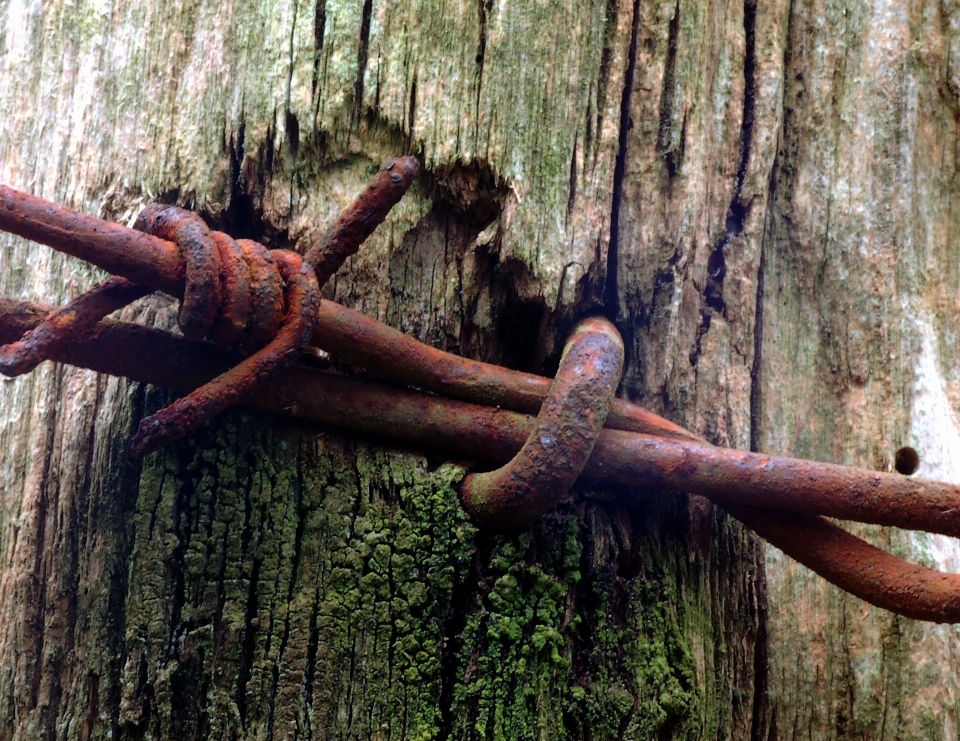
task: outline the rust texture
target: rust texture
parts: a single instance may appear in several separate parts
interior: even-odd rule
[[[212,236],[219,254],[221,299],[217,318],[207,336],[212,342],[224,346],[235,346],[243,342],[252,323],[251,315],[253,296],[251,291],[252,277],[250,264],[246,261],[244,252],[238,242],[225,233],[213,232]],[[270,314],[277,314],[276,309]]]
[[[42,324],[8,347],[0,349],[0,370],[11,376],[26,372],[79,338],[92,323],[155,288],[180,297],[178,323],[186,338],[209,340],[251,356],[167,408],[142,420],[131,446],[134,456],[143,456],[175,440],[233,404],[293,360],[304,348],[316,327],[320,284],[310,261],[292,252],[271,251],[253,240],[234,240],[227,234],[211,231],[198,215],[177,207],[155,204],[143,208],[132,230],[81,214],[0,185],[0,228],[43,242],[124,276],[102,284],[61,309],[52,311]],[[383,220],[410,186],[420,167],[414,157],[391,158],[309,254],[324,269],[324,281]]]
[[[237,243],[243,258],[249,289],[249,301],[248,314],[243,337],[251,347],[261,347],[269,342],[280,328],[284,303],[283,292],[283,283],[276,267],[272,252],[254,240],[240,239]]]
[[[305,419],[454,456],[503,463],[516,454],[537,424],[533,417],[508,410],[473,404],[293,365],[260,386],[242,402],[260,410]],[[751,507],[768,483],[765,472],[790,469],[799,462],[814,470],[838,466],[711,448],[719,458],[732,453],[756,464],[757,475],[744,483],[739,496],[735,490],[713,500],[781,550],[844,589],[877,606],[917,619],[939,622],[960,622],[960,576],[936,572],[895,558],[819,517],[789,511],[803,502],[767,501],[768,508]],[[77,343],[57,349],[54,360],[181,391],[191,391],[232,367],[240,356],[209,343],[185,340],[157,330],[105,319],[88,330]],[[633,485],[633,496],[642,495],[645,487],[658,487],[687,462],[692,451],[680,445],[662,445],[663,457],[652,464],[637,457],[637,445],[646,442],[639,435],[606,429],[602,432],[582,475],[590,480]],[[42,322],[50,307],[0,298],[0,342],[7,342]],[[712,499],[708,467],[685,475],[686,484]],[[880,476],[878,487],[895,482],[896,476]],[[875,472],[849,470],[852,476],[875,477]],[[933,482],[908,480],[922,490]],[[960,488],[934,483],[956,495]]]
[[[43,199],[21,192],[0,184],[0,229],[46,245],[89,262],[112,274],[125,277],[132,282],[145,285],[178,298],[182,296],[185,282],[185,272],[178,247],[167,241],[63,207]]]
[[[359,246],[409,187],[419,168],[413,157],[390,160],[306,258],[209,230],[197,216],[168,206],[148,207],[137,222],[145,233],[110,224],[0,185],[0,228],[42,242],[121,275],[59,309],[0,299],[0,344],[0,371],[20,374],[47,358],[190,393],[156,415],[144,419],[132,445],[142,455],[174,440],[236,402],[496,465],[514,459],[500,470],[470,475],[464,484],[464,504],[480,522],[504,530],[522,527],[554,505],[579,475],[594,480],[680,490],[707,496],[783,551],[831,581],[871,603],[917,619],[960,623],[960,576],[944,574],[897,559],[824,520],[822,515],[960,536],[960,487],[826,464],[716,448],[665,419],[613,397],[622,364],[622,343],[611,324],[590,319],[575,331],[554,381],[439,352],[346,308],[318,299],[321,283]],[[182,299],[179,321],[189,339],[100,318],[152,289],[163,290]],[[290,365],[309,341],[387,378],[434,393],[391,387]]]
[[[502,463],[516,454],[537,424],[532,416],[304,368],[293,366],[259,386],[243,403],[261,410],[314,421],[458,457]],[[727,491],[712,480],[706,466],[684,474],[685,490],[711,498],[764,538],[823,577],[872,604],[913,618],[938,622],[960,622],[960,576],[935,572],[893,557],[818,517],[790,511],[791,506],[804,506],[791,500],[764,499],[765,508],[749,506],[770,491],[764,472],[760,473],[737,490]],[[191,391],[233,366],[240,356],[205,342],[190,341],[137,325],[105,320],[88,330],[79,342],[56,350],[55,360],[182,391]],[[588,479],[634,485],[638,494],[646,487],[663,487],[664,479],[651,471],[648,462],[637,457],[637,446],[647,443],[637,434],[603,430],[583,473]],[[0,298],[0,342],[7,342],[40,323],[50,308]],[[711,448],[719,458],[732,454],[743,457],[743,464],[757,463],[757,471],[789,470],[800,462],[811,470],[840,468],[824,464]],[[660,441],[661,468],[682,470],[694,450]],[[879,486],[896,485],[896,476],[879,476]],[[875,477],[876,472],[848,470],[852,476]],[[942,484],[933,485],[955,496],[960,489]],[[932,482],[902,480],[922,490]]]
[[[603,434],[616,444],[599,448],[585,473],[589,477],[701,494],[722,505],[736,504],[813,514],[930,532],[960,537],[960,486],[911,478],[896,474],[861,470],[832,464],[719,448],[705,443],[665,439],[661,437],[608,430]]]
[[[586,478],[641,487],[659,487],[690,463],[690,456],[713,450],[718,459],[731,454],[758,473],[740,487],[713,498],[709,465],[684,473],[685,485],[708,496],[784,552],[846,590],[875,605],[913,618],[943,622],[960,622],[960,576],[939,573],[894,558],[819,517],[789,511],[806,505],[789,499],[761,500],[778,472],[793,470],[798,463],[807,465],[810,472],[841,467],[701,446],[699,451],[673,441],[659,440],[662,456],[652,462],[638,458],[638,447],[650,442],[641,435],[606,429],[602,432],[583,473]],[[455,456],[501,463],[516,455],[537,424],[532,416],[494,407],[482,406],[293,365],[263,384],[243,403],[262,410],[306,419]],[[55,349],[54,360],[182,391],[191,391],[230,369],[239,359],[238,355],[205,342],[190,341],[137,325],[105,320],[91,327],[76,343]],[[0,298],[0,342],[8,342],[39,324],[49,312],[49,307]],[[960,488],[916,480],[903,480],[921,490],[931,486],[956,496]],[[879,475],[876,487],[898,486],[898,477]],[[876,472],[848,470],[851,476],[876,477]],[[755,501],[764,501],[766,508],[750,506]]]
[[[513,531],[525,528],[556,505],[578,478],[594,447],[606,419],[622,373],[624,354],[623,342],[616,328],[604,318],[592,318],[579,323],[565,347],[558,371],[537,416],[536,425],[519,452],[505,466],[493,471],[468,475],[461,485],[461,502],[474,521],[483,526],[502,531]]]
[[[178,325],[186,337],[193,339],[202,339],[210,332],[216,319],[221,302],[220,274],[221,270],[220,251],[210,230],[199,216],[185,209],[159,204],[152,204],[145,207],[138,216],[134,228],[147,234],[174,242],[178,246],[185,271],[185,287],[178,315]]]
[[[178,439],[188,432],[233,405],[266,379],[270,378],[295,359],[303,351],[314,330],[319,299],[319,287],[311,266],[296,254],[276,251],[274,257],[287,287],[287,315],[280,331],[267,346],[163,410],[142,420],[131,445],[134,456],[142,457]]]
[[[527,413],[536,414],[551,385],[550,379],[454,355],[421,343],[391,327],[332,301],[322,300],[313,343],[340,358],[398,382],[424,389],[455,399]],[[694,441],[700,439],[681,427],[649,411],[614,397],[606,423],[606,427]]]
[[[942,623],[960,623],[960,575],[944,573],[902,560],[852,535],[836,525],[821,518],[792,513],[771,514],[768,510],[734,507],[728,510],[742,522],[786,553],[832,583],[869,603],[913,619]]]
[[[58,350],[68,344],[98,321],[109,314],[148,294],[151,290],[122,278],[114,277],[98,285],[65,306],[52,310],[41,323],[24,334],[20,340],[0,347],[0,372],[8,376],[17,376],[31,371],[42,361],[58,354]]]
[[[354,203],[345,210],[321,238],[317,244],[306,253],[306,259],[314,268],[319,282],[322,286],[340,267],[347,258],[357,252],[360,246],[386,217],[388,213],[401,199],[419,173],[419,163],[414,156],[390,158],[369,183]]]

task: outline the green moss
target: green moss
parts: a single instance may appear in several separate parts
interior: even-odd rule
[[[663,592],[665,573],[659,578],[634,581],[628,585],[629,607],[627,614],[618,616],[605,609],[593,615],[597,657],[596,682],[587,688],[586,700],[582,707],[583,721],[596,738],[619,738],[626,731],[631,738],[697,738],[702,723],[699,690],[695,681],[695,667],[675,612],[677,601],[675,596]],[[613,590],[622,587],[609,580],[600,587],[601,604],[605,608]],[[652,568],[647,574],[657,574]]]
[[[312,728],[316,738],[336,733],[346,719],[366,737],[382,727],[404,727],[407,738],[433,738],[440,727],[441,664],[455,588],[463,582],[471,559],[473,528],[465,519],[454,491],[463,471],[454,465],[431,470],[420,457],[333,444],[320,448],[294,427],[259,431],[252,416],[234,413],[189,441],[147,459],[142,476],[128,607],[125,719],[130,724],[146,723],[163,737],[279,733],[279,728]]]
[[[579,511],[548,516],[528,533],[509,537],[480,536],[465,518],[455,492],[464,471],[448,464],[432,469],[422,457],[353,445],[326,434],[319,445],[311,433],[277,421],[264,428],[256,416],[235,412],[172,449],[148,459],[142,476],[128,609],[125,716],[128,728],[147,726],[163,737],[279,736],[282,730],[314,738],[350,733],[362,738],[390,733],[403,738],[522,739],[698,738],[706,731],[728,728],[689,646],[700,637],[723,656],[723,637],[709,635],[709,611],[697,607],[696,574],[681,543],[620,543],[609,526]]]
[[[576,517],[550,519],[527,535],[499,540],[491,548],[481,582],[489,586],[478,594],[463,631],[458,665],[462,667],[452,710],[453,737],[495,739],[584,738],[694,738],[703,724],[694,665],[669,597],[663,593],[663,576],[651,569],[646,579],[625,580],[616,576],[609,562],[591,563],[587,576],[581,574],[588,532]],[[584,603],[596,605],[589,614],[575,614]]]
[[[916,720],[917,733],[915,735],[911,734],[910,738],[920,741],[943,741],[945,737],[944,724],[929,708],[923,708],[919,710]]]

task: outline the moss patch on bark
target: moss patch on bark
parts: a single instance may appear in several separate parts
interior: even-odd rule
[[[124,646],[123,697],[117,710],[121,736],[157,738],[409,738],[413,739],[688,738],[720,724],[715,703],[703,695],[703,676],[687,629],[699,619],[695,599],[687,606],[681,585],[697,576],[680,552],[659,555],[652,539],[624,543],[595,505],[571,504],[519,537],[495,537],[479,532],[466,520],[455,491],[464,471],[456,465],[433,466],[424,456],[385,450],[238,411],[145,461],[136,512]],[[634,525],[650,513],[637,510]]]

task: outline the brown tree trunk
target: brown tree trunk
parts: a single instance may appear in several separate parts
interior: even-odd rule
[[[152,199],[192,207],[218,228],[277,247],[304,249],[389,154],[416,153],[425,170],[412,190],[325,293],[443,349],[549,375],[575,319],[599,311],[615,319],[628,344],[623,394],[724,445],[886,469],[902,444],[920,450],[924,475],[960,480],[956,357],[960,280],[954,209],[960,9],[950,2],[576,2],[311,2],[193,3],[0,0],[0,182],[126,224]],[[957,633],[875,611],[796,566],[711,505],[676,492],[578,487],[558,509],[520,537],[491,536],[468,523],[455,495],[463,470],[427,452],[397,448],[237,408],[140,464],[129,457],[129,438],[139,418],[170,400],[168,392],[49,363],[0,388],[0,739],[240,738],[937,739],[958,733]],[[61,303],[102,277],[93,268],[22,240],[0,235],[0,294]],[[916,559],[948,565],[959,560],[953,542],[873,528],[857,531]],[[127,319],[173,328],[174,302],[155,295],[123,312]]]

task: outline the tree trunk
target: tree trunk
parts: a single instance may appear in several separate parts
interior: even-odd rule
[[[723,445],[885,469],[903,444],[920,450],[923,475],[960,481],[960,376],[951,362],[960,340],[960,262],[954,236],[959,82],[960,6],[953,2],[585,2],[238,2],[0,0],[0,182],[127,224],[153,199],[194,208],[215,227],[280,248],[306,248],[389,154],[416,153],[425,172],[387,221],[325,289],[325,294],[445,350],[550,375],[575,319],[598,311],[615,318],[628,346],[622,393]],[[281,738],[887,739],[956,737],[960,721],[957,633],[871,609],[788,561],[710,503],[675,492],[578,487],[559,508],[521,536],[495,536],[472,527],[456,500],[463,469],[424,450],[406,450],[247,410],[235,409],[139,464],[128,455],[137,420],[170,401],[169,392],[49,363],[0,389],[0,739]],[[0,295],[63,303],[103,277],[94,268],[22,240],[0,235]],[[877,543],[938,566],[957,564],[960,551],[946,539],[861,527]],[[176,304],[155,295],[122,312],[125,318],[172,329]]]

